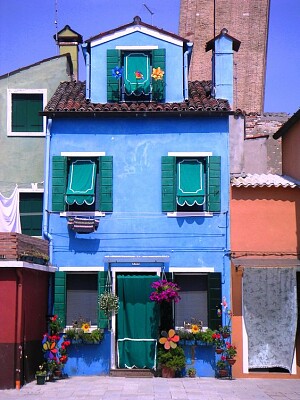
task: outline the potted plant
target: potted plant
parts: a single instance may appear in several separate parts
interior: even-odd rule
[[[180,339],[175,330],[171,328],[168,332],[164,331],[161,332],[162,336],[159,340],[159,344],[163,346],[159,348],[158,353],[158,362],[161,368],[162,372],[162,377],[170,378],[175,376],[175,372],[180,371],[185,367],[185,357],[183,349],[177,345]]]
[[[188,376],[192,378],[196,377],[196,369],[192,367],[190,368],[188,368],[187,373]]]
[[[104,336],[103,332],[102,330],[97,328],[98,329],[94,329],[89,333],[87,333],[83,332],[82,339],[83,339],[83,343],[88,344],[99,344],[102,340]]]
[[[218,360],[216,364],[217,372],[219,376],[220,377],[224,377],[228,376],[228,372],[227,368],[226,357],[222,355],[220,359],[221,360]]]
[[[49,323],[49,328],[52,336],[53,335],[57,334],[63,331],[63,327],[61,322],[57,315],[52,315],[54,316],[50,316]]]
[[[110,322],[113,314],[117,314],[119,309],[119,300],[118,296],[109,291],[105,291],[104,293],[99,296],[99,304],[100,310],[102,310],[107,318],[108,320],[108,325],[110,328]]]
[[[224,349],[224,342],[222,338],[220,333],[216,332],[212,334],[213,343],[216,349],[216,353],[219,354],[223,353]]]
[[[151,284],[151,286],[154,290],[150,295],[150,300],[159,303],[167,302],[168,303],[172,302],[174,300],[175,303],[179,302],[180,298],[179,293],[180,289],[178,285],[177,284],[172,282],[168,282],[168,281],[164,279],[162,280],[156,281]]]
[[[162,372],[162,377],[171,378],[175,377],[175,372],[181,371],[185,366],[185,357],[183,349],[178,346],[177,347],[166,350],[163,348],[158,349],[158,363],[160,364]]]
[[[232,365],[237,361],[234,359],[237,353],[236,347],[230,343],[226,343],[226,346],[224,354],[228,363],[231,365]]]
[[[43,365],[39,365],[39,370],[35,372],[37,373],[35,375],[36,379],[37,385],[44,385],[46,381],[47,371],[45,368],[45,364],[41,364]]]
[[[222,336],[223,338],[227,338],[231,335],[231,331],[229,326],[227,325],[223,326],[220,326],[218,330]]]

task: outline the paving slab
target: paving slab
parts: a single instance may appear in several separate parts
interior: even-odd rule
[[[176,378],[172,379],[158,378],[133,378],[123,377],[83,376],[48,382],[44,385],[37,385],[35,381],[25,385],[19,390],[0,390],[0,400],[83,400],[201,400],[300,400],[300,380],[290,379],[241,379],[223,380],[212,378]]]

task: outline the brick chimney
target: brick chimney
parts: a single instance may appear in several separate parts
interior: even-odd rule
[[[59,54],[62,55],[68,53],[70,53],[73,66],[73,79],[77,81],[78,79],[78,73],[79,69],[78,56],[79,46],[83,41],[82,37],[83,36],[71,29],[69,25],[67,25],[55,35],[53,36],[56,42],[59,47]]]
[[[231,107],[233,107],[233,51],[238,51],[241,42],[229,35],[227,29],[223,28],[218,36],[206,43],[206,51],[213,50],[212,61],[212,81],[213,91],[212,95],[217,98],[226,99],[229,101]]]

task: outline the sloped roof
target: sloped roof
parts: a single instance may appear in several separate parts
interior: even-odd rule
[[[178,103],[139,102],[100,103],[92,103],[85,98],[86,88],[85,82],[62,82],[48,103],[42,115],[47,115],[53,113],[69,113],[76,114],[101,113],[118,112],[122,113],[141,112],[195,112],[230,112],[230,106],[227,100],[213,98],[210,94],[211,88],[211,81],[195,81],[189,83],[189,100]]]
[[[283,125],[281,127],[273,136],[274,139],[278,139],[283,136],[286,132],[288,132],[291,127],[300,120],[300,108],[296,113],[295,112],[289,120]]]
[[[63,58],[65,57],[70,66],[71,70],[71,75],[73,72],[73,66],[71,61],[71,57],[69,53],[65,53],[65,54],[53,56],[49,58],[44,59],[34,63],[9,72],[4,74],[0,76],[0,79],[4,78],[8,78],[7,77],[20,72],[31,68],[39,65],[56,59]]]
[[[90,38],[85,41],[86,43],[90,43],[94,41],[118,32],[124,31],[129,28],[139,26],[146,28],[157,33],[158,34],[163,34],[169,36],[186,43],[190,41],[176,34],[172,33],[171,33],[160,28],[158,28],[152,25],[142,22],[141,18],[139,16],[135,16],[132,22],[121,26],[111,30],[103,32]]]
[[[247,174],[246,176],[234,177],[231,180],[231,186],[240,187],[284,187],[284,188],[288,187],[293,188],[300,187],[300,182],[295,180],[288,176],[283,176],[275,174]]]

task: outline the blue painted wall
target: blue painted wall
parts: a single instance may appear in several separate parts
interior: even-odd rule
[[[64,367],[64,373],[69,376],[88,375],[108,375],[110,368],[110,332],[105,331],[104,338],[100,344],[72,344],[68,349],[68,360]]]
[[[113,254],[124,255],[169,255],[171,267],[187,266],[192,267],[214,267],[219,271],[223,271],[223,260],[228,244],[228,193],[229,181],[228,158],[228,118],[199,118],[191,120],[176,117],[168,119],[164,118],[157,119],[138,117],[139,118],[102,119],[96,120],[78,119],[74,122],[67,119],[54,120],[52,128],[51,155],[59,155],[63,151],[73,152],[86,151],[102,151],[113,157],[114,208],[112,213],[102,218],[98,229],[94,234],[80,235],[68,230],[66,218],[62,217],[55,213],[50,215],[49,230],[53,237],[54,243],[53,263],[58,266],[96,266],[103,265],[104,256]],[[222,191],[221,196],[222,212],[209,217],[168,218],[161,210],[161,156],[167,155],[169,151],[196,151],[210,152],[221,156],[222,170]],[[53,174],[50,170],[50,182]],[[51,189],[49,194],[51,203]]]
[[[166,68],[165,72],[166,82],[166,102],[181,102],[184,100],[183,95],[183,47],[157,38],[152,36],[149,43],[149,37],[143,33],[139,32],[135,32],[130,34],[129,34],[93,47],[91,49],[91,101],[97,103],[107,103],[107,91],[106,87],[107,83],[107,67],[106,63],[107,57],[107,49],[114,49],[118,46],[158,46],[158,48],[166,48]]]

